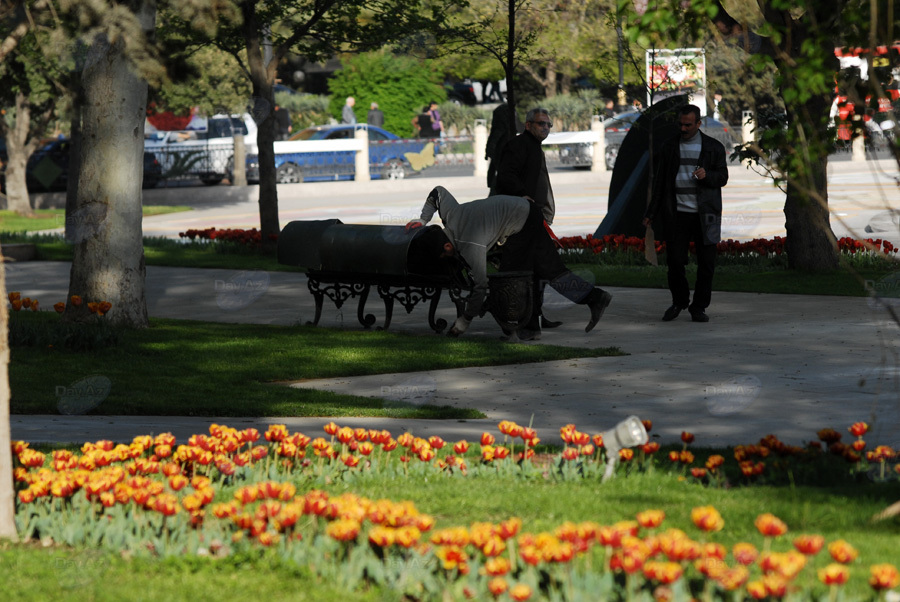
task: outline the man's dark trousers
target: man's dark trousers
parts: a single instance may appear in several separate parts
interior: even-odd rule
[[[676,215],[674,231],[666,242],[666,249],[668,272],[668,285],[672,295],[673,304],[681,308],[689,307],[694,311],[705,310],[710,303],[717,248],[716,244],[704,245],[699,214],[678,211]],[[695,243],[698,267],[693,303],[690,303],[690,290],[685,271],[691,241]]]

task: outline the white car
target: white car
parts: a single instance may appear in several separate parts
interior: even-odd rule
[[[158,131],[148,124],[144,146],[145,150],[155,154],[161,166],[164,180],[185,176],[198,177],[207,185],[216,185],[231,174],[234,163],[234,134],[239,131],[243,134],[246,154],[257,154],[257,125],[249,114],[242,115],[216,115],[206,120],[206,130]]]

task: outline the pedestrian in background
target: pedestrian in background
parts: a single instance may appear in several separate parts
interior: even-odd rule
[[[444,137],[444,132],[443,125],[441,120],[441,116],[438,109],[438,102],[433,101],[429,104],[428,113],[431,118],[431,125],[433,132],[432,137]]]
[[[345,104],[342,110],[342,124],[356,124],[357,120],[353,108],[355,104],[355,99],[352,97],[347,97]]]
[[[485,149],[485,158],[489,160],[487,178],[487,184],[491,195],[495,194],[496,180],[502,153],[506,145],[511,139],[524,130],[524,126],[520,121],[517,114],[515,117],[516,131],[510,131],[510,110],[508,104],[504,103],[495,108],[492,115],[491,127]]]
[[[373,126],[379,127],[383,127],[384,123],[384,116],[383,112],[379,108],[378,102],[372,102],[369,110],[367,114],[367,124]]]
[[[276,123],[277,135],[277,140],[287,140],[290,136],[292,128],[290,113],[287,109],[276,104],[274,115]]]
[[[717,248],[717,244],[721,239],[722,189],[728,181],[728,171],[724,146],[720,142],[700,132],[700,108],[694,105],[684,105],[679,112],[679,123],[681,134],[667,141],[660,150],[650,203],[643,219],[644,226],[652,226],[656,232],[663,231],[665,237],[669,287],[672,297],[672,304],[663,314],[662,321],[673,321],[683,309],[688,309],[694,322],[708,322],[709,318],[705,311],[710,303]],[[698,267],[692,302],[685,270],[691,242],[695,245]]]

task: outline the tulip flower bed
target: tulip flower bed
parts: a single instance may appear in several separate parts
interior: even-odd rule
[[[767,510],[767,503],[730,505],[728,497],[802,475],[799,466],[815,467],[821,474],[839,474],[858,487],[890,487],[897,494],[898,455],[885,445],[866,451],[866,423],[856,423],[848,429],[855,440],[844,445],[837,430],[819,431],[819,441],[797,448],[770,436],[755,444],[733,448],[731,458],[691,448],[693,435],[683,432],[682,445],[665,453],[656,442],[619,452],[619,469],[613,482],[599,484],[607,458],[601,436],[578,431],[574,424],[561,429],[562,451],[535,454],[540,439],[535,429],[503,421],[497,434],[485,432],[478,443],[445,441],[328,424],[323,436],[313,438],[275,424],[265,433],[214,425],[180,445],[171,434],[137,437],[127,445],[101,441],[45,454],[22,442],[14,443],[17,526],[25,540],[109,550],[132,557],[203,557],[212,562],[236,557],[308,568],[314,577],[350,592],[376,587],[415,600],[447,599],[508,600],[642,600],[873,599],[900,585],[896,553],[897,522],[883,524],[880,534],[822,535],[814,517],[796,518],[801,530]],[[517,515],[495,516],[522,498],[544,491],[557,498],[554,516],[527,522]],[[592,506],[594,513],[612,517],[612,521],[566,520],[587,498],[600,499],[609,487],[632,502]],[[505,496],[484,519],[462,524],[453,519],[469,505]],[[680,497],[669,510],[641,505],[660,489]],[[410,494],[403,499],[387,499],[381,494],[389,483]],[[440,498],[449,506],[443,519],[427,512]],[[444,487],[442,496],[411,498],[428,487]],[[358,493],[368,489],[379,492],[378,497]],[[872,471],[873,483],[859,477]],[[879,535],[894,543],[879,545]]]
[[[606,235],[597,239],[590,235],[560,238],[559,242],[568,261],[612,265],[645,265],[645,242],[643,238],[620,235]],[[755,239],[747,241],[724,240],[717,244],[717,262],[723,265],[762,265],[770,267],[786,266],[785,238],[776,236],[772,239]],[[842,257],[856,267],[896,263],[898,250],[891,242],[880,239],[868,239],[864,241],[846,237],[836,241]],[[656,255],[663,255],[666,250],[666,242],[655,241]],[[690,249],[693,254],[693,242]]]
[[[37,314],[41,312],[39,300],[21,296],[21,292],[13,291],[8,293],[9,307],[12,318],[9,322],[9,343],[11,347],[23,347],[27,346],[49,348],[66,348],[77,351],[88,351],[116,345],[120,335],[119,331],[109,325],[107,321],[101,318],[113,308],[109,301],[86,302],[78,295],[72,295],[68,301],[69,307],[82,314],[80,320],[74,322],[48,321],[39,316],[32,317],[28,314]],[[67,303],[60,300],[52,306],[58,315],[66,311]]]

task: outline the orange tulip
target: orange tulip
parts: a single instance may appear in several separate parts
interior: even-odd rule
[[[90,302],[87,304],[90,312],[90,313],[95,314],[99,311],[99,303],[95,302]]]
[[[633,459],[634,453],[633,449],[628,448],[619,450],[619,460],[626,462]]]
[[[495,440],[494,436],[487,432],[483,432],[481,436],[481,440],[480,442],[482,446],[490,446],[494,444]]]
[[[643,420],[641,421],[645,429],[648,433],[652,430],[652,421],[650,420]]]
[[[80,296],[76,295],[72,295],[70,298],[70,302],[72,306],[76,307],[80,307],[82,304],[82,299]]]
[[[754,599],[758,600],[762,600],[768,596],[765,585],[762,581],[753,581],[747,584],[747,591],[750,596]]]
[[[428,439],[428,442],[432,449],[437,450],[442,449],[445,445],[445,441],[441,437],[437,436],[433,436]]]
[[[785,523],[770,513],[765,513],[758,516],[754,523],[758,530],[763,536],[770,537],[776,537],[782,535],[787,532],[788,529]]]
[[[817,574],[820,581],[826,585],[842,585],[846,583],[849,578],[849,569],[844,565],[836,563],[832,563],[818,570]]]
[[[657,441],[652,441],[642,445],[641,449],[643,453],[649,455],[654,453],[660,449],[660,445]]]
[[[13,291],[8,293],[8,299],[11,303],[20,299],[21,297],[21,293],[17,291]]]
[[[696,526],[702,530],[707,532],[718,531],[724,527],[724,520],[716,509],[713,506],[695,507],[691,513],[691,519]]]
[[[326,434],[333,436],[338,432],[339,426],[332,421],[323,426],[323,430],[324,430]]]
[[[461,440],[455,443],[453,447],[454,453],[461,455],[466,453],[469,448],[469,443],[465,440]]]
[[[528,585],[522,584],[518,584],[509,589],[509,595],[511,599],[517,602],[523,602],[531,597],[532,593],[531,589]]]
[[[53,307],[57,313],[63,313],[65,310],[65,303],[63,302],[57,302]]]
[[[31,306],[33,302],[31,298],[30,297],[26,297],[21,300],[22,302],[22,307],[29,309]]]
[[[20,311],[22,307],[22,300],[18,299],[11,301],[11,307],[13,311]]]
[[[101,316],[109,312],[112,306],[111,302],[104,301],[99,303],[98,308],[98,312]]]
[[[836,540],[828,545],[828,550],[833,559],[837,562],[847,564],[855,560],[858,555],[858,551],[854,547],[844,540]]]
[[[35,300],[31,303],[30,309],[34,312],[40,311],[39,310],[39,301]]]
[[[890,564],[885,563],[871,566],[869,582],[870,586],[877,591],[894,588],[900,585],[900,572],[897,568]]]
[[[856,422],[849,427],[848,430],[851,434],[857,437],[861,437],[867,433],[869,429],[869,425],[865,422]]]
[[[683,431],[681,435],[681,439],[685,444],[689,444],[693,442],[695,438],[693,434],[686,431]]]
[[[681,578],[683,570],[680,564],[674,562],[656,561],[650,561],[645,564],[643,568],[643,572],[646,578],[666,585],[671,584]]]
[[[495,577],[489,582],[488,587],[489,591],[493,596],[497,597],[507,591],[508,587],[506,580],[501,577]]]
[[[801,535],[793,540],[794,547],[800,552],[808,556],[816,555],[820,551],[824,544],[824,538],[820,535]]]
[[[656,509],[641,511],[636,516],[637,520],[641,527],[646,528],[646,529],[659,527],[662,523],[665,517],[664,511]]]

